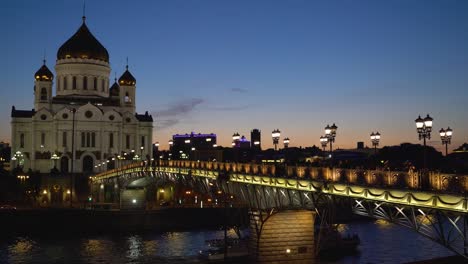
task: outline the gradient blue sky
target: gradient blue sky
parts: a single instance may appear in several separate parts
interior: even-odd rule
[[[151,111],[155,120],[154,139],[166,148],[170,134],[192,132],[217,132],[219,144],[229,145],[234,131],[247,136],[253,127],[263,131],[263,146],[271,146],[271,131],[276,128],[291,139],[291,146],[318,145],[325,124],[334,122],[339,126],[335,146],[343,148],[354,147],[357,141],[369,142],[369,133],[378,129],[382,135],[382,146],[417,141],[414,119],[420,114],[431,113],[436,131],[449,126],[454,129],[453,148],[468,140],[468,1],[300,1],[222,1],[218,0],[108,1],[86,2],[87,25],[109,52],[112,71],[122,75],[127,55],[130,69],[137,80],[137,112]],[[0,65],[2,95],[0,99],[0,140],[10,141],[10,105],[23,109],[33,109],[33,74],[40,66],[45,49],[48,67],[53,71],[57,49],[81,26],[82,0],[27,1],[17,0],[2,2],[0,50],[3,56]],[[439,133],[434,133],[431,145],[440,147]]]

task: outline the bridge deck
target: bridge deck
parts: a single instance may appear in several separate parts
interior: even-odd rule
[[[467,202],[467,198],[461,194],[455,194],[430,191],[423,191],[411,189],[384,188],[375,186],[368,186],[355,184],[332,182],[322,180],[302,179],[293,179],[277,177],[253,175],[244,173],[230,172],[229,177],[229,181],[245,184],[251,184],[309,192],[321,192],[333,195],[341,196],[377,202],[388,203],[456,212],[468,213]],[[154,172],[171,173],[185,175],[190,175],[193,177],[202,177],[214,180],[218,179],[219,171],[215,170],[194,168],[177,167],[161,166],[157,167],[143,166],[131,166],[121,169],[105,172],[92,177],[93,182],[99,182],[134,173],[147,173]]]

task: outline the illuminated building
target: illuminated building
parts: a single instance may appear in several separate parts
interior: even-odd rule
[[[133,150],[138,150],[138,154],[146,159],[152,157],[152,136],[153,120],[151,114],[136,114],[136,80],[129,70],[127,65],[123,75],[111,85],[109,76],[111,72],[109,55],[106,49],[93,35],[88,28],[84,17],[80,28],[58,49],[55,67],[55,76],[46,65],[46,60],[34,76],[34,110],[17,110],[13,105],[11,113],[12,143],[11,154],[21,153],[22,157],[11,162],[13,166],[21,166],[25,171],[29,169],[43,173],[50,172],[52,166],[51,158],[55,153],[58,157],[57,168],[63,172],[70,172],[72,167],[75,173],[89,173],[96,172],[96,165],[108,161],[107,166],[115,167],[114,161],[119,154]]]

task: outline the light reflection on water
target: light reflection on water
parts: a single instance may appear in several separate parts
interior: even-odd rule
[[[30,263],[34,262],[49,263],[184,263],[200,263],[196,256],[199,250],[206,249],[205,241],[211,239],[218,239],[223,237],[223,231],[191,231],[189,232],[178,232],[126,234],[84,235],[74,236],[61,235],[47,236],[49,235],[27,237],[27,236],[0,237],[0,263]],[[384,221],[362,222],[340,225],[340,231],[346,234],[358,234],[361,240],[360,255],[348,256],[335,261],[320,261],[321,264],[374,263],[401,263],[451,255],[454,253],[406,228],[396,226]],[[235,232],[229,231],[229,237],[235,237]]]

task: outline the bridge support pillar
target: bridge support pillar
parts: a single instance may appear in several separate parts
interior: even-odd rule
[[[315,212],[304,210],[287,210],[275,213],[265,217],[258,213],[252,212],[250,220],[251,232],[250,251],[252,256],[256,262],[291,263],[314,263],[315,259],[314,226]]]

